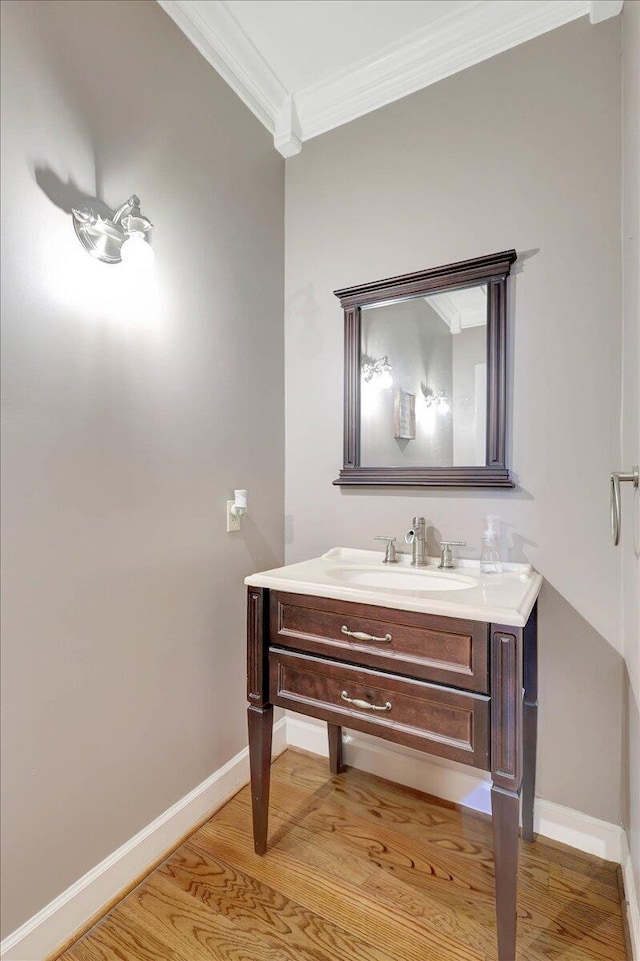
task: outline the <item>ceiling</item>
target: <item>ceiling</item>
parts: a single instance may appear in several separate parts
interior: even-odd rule
[[[447,13],[469,6],[469,0],[427,0],[423,3],[412,0],[325,0],[321,2],[293,2],[287,0],[225,0],[225,6],[254,44],[288,91],[297,91],[324,81],[362,60],[366,60],[399,43],[443,17]]]
[[[303,142],[516,45],[587,14],[593,24],[620,13],[623,0],[157,0],[208,61],[220,73],[274,137],[274,145],[285,158],[300,152]]]
[[[466,329],[478,326],[487,326],[487,302],[486,285],[480,286],[472,287],[432,294],[424,298],[427,304],[433,308],[450,329],[452,335],[457,334]]]

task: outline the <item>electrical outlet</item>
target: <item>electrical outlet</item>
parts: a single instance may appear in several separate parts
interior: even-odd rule
[[[232,513],[232,508],[235,502],[234,500],[227,500],[227,533],[238,531],[241,529],[241,518]]]

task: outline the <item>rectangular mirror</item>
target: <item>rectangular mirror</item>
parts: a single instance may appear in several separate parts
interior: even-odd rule
[[[506,282],[516,251],[506,252],[337,292],[345,312],[345,463],[336,484],[513,487],[505,461],[506,383]]]

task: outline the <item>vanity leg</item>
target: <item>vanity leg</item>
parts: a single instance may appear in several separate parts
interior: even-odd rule
[[[329,748],[330,768],[331,775],[336,775],[344,772],[342,736],[342,727],[331,723],[327,723]]]
[[[520,793],[505,790],[494,785],[491,793],[494,844],[496,906],[498,957],[499,961],[516,961],[516,917],[517,895],[518,843],[520,804]]]
[[[522,839],[529,842],[534,840],[534,810],[536,771],[538,702],[537,695],[537,602],[523,631],[523,658],[524,662],[523,679],[524,692],[523,715],[523,754],[522,807]]]
[[[267,705],[262,707],[248,706],[249,751],[254,841],[255,852],[261,856],[266,852],[267,842],[272,734],[273,714],[273,705]]]

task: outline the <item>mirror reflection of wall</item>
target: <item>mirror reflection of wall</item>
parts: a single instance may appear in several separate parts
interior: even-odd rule
[[[361,459],[362,466],[469,466],[485,464],[486,412],[487,297],[485,284],[387,304],[363,307],[361,311]],[[415,403],[415,429],[398,428],[398,412]]]

